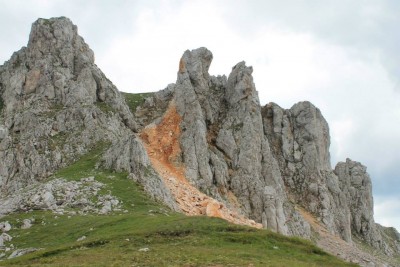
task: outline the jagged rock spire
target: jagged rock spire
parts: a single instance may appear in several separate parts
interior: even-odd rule
[[[0,67],[0,93],[4,106],[0,115],[0,190],[5,193],[10,192],[24,186],[29,182],[43,179],[60,167],[85,152],[97,142],[113,140],[123,133],[136,131],[136,123],[123,98],[117,89],[94,63],[94,53],[79,35],[77,28],[67,17],[47,19],[39,19],[33,23],[28,45],[12,55],[11,59]]]

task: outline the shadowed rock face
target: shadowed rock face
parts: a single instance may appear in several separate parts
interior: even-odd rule
[[[328,125],[318,108],[308,102],[299,102],[287,111],[272,102],[261,108],[252,75],[252,68],[241,62],[234,66],[229,76],[211,76],[208,72],[213,56],[205,47],[185,52],[180,60],[176,83],[150,97],[132,114],[118,90],[94,64],[94,55],[69,19],[68,18],[39,19],[32,26],[28,46],[13,54],[10,60],[0,67],[0,93],[3,106],[0,118],[0,189],[3,196],[47,177],[60,167],[65,166],[100,142],[111,143],[100,164],[105,167],[130,173],[130,177],[142,184],[149,194],[175,210],[182,211],[176,194],[172,194],[159,172],[166,165],[172,170],[179,170],[180,177],[193,192],[201,191],[209,203],[217,203],[208,214],[220,214],[219,206],[234,211],[236,217],[283,234],[311,237],[311,229],[305,214],[317,219],[324,229],[350,243],[355,235],[388,254],[400,253],[398,243],[391,244],[383,233],[387,230],[374,224],[371,182],[364,166],[349,159],[340,163],[332,170],[329,153],[330,138]],[[149,156],[148,152],[163,152],[164,148],[154,147],[155,143],[161,140],[167,148],[169,140],[173,140],[173,157],[160,158]],[[172,105],[176,120],[170,120],[177,125],[169,125],[168,115]],[[154,167],[154,159],[162,160],[160,166]],[[146,147],[135,132],[140,132]],[[171,134],[169,139],[156,134]],[[151,138],[143,138],[151,132]]]

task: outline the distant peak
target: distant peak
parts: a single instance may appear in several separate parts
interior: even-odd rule
[[[32,25],[31,31],[28,44],[28,47],[42,44],[50,41],[56,39],[58,43],[71,44],[73,40],[77,35],[77,28],[72,22],[69,18],[63,17],[54,18],[46,19],[41,18],[35,21]]]
[[[65,17],[58,17],[56,18],[45,19],[41,18],[35,21],[32,25],[31,31],[27,48],[30,59],[36,59],[31,62],[40,62],[46,57],[52,56],[54,60],[52,62],[71,69],[75,74],[81,70],[86,65],[94,64],[94,53],[85,42],[83,38],[78,35],[78,30],[76,25],[74,25],[70,19]],[[75,66],[78,61],[78,66]]]
[[[186,50],[183,55],[180,61],[179,70],[180,73],[188,72],[191,77],[200,75],[201,76],[208,77],[208,71],[211,64],[213,58],[213,54],[206,47],[202,47],[197,49],[191,50]]]

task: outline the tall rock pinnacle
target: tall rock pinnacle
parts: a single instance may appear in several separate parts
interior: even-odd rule
[[[62,17],[55,19],[38,19],[32,26],[28,44],[29,53],[32,59],[42,59],[48,56],[53,56],[53,63],[71,69],[77,69],[76,73],[85,66],[88,66],[94,63],[94,53],[78,34],[77,27],[67,18]]]
[[[77,27],[67,18],[39,19],[33,23],[28,45],[12,55],[11,59],[0,67],[0,95],[4,104],[0,118],[0,188],[2,192],[6,193],[22,187],[30,181],[42,180],[60,167],[75,159],[80,154],[84,153],[98,141],[111,141],[127,131],[136,130],[136,123],[124,99],[115,86],[111,83],[94,63],[94,53],[78,34]]]

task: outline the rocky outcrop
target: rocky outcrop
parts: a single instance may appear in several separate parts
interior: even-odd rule
[[[311,237],[312,218],[304,215],[303,208],[318,221],[319,229],[329,232],[329,237],[338,236],[351,244],[353,236],[360,237],[369,244],[392,255],[396,248],[383,240],[376,228],[372,218],[372,200],[367,200],[372,194],[365,179],[365,186],[354,195],[351,186],[352,174],[344,176],[330,166],[329,147],[330,143],[329,128],[319,109],[308,102],[299,102],[287,111],[272,103],[260,108],[257,92],[252,79],[252,69],[241,62],[234,66],[228,78],[224,76],[210,76],[208,72],[212,59],[212,53],[203,47],[195,50],[185,52],[180,61],[177,82],[167,87],[168,96],[162,104],[164,108],[152,113],[152,120],[147,125],[161,125],[166,107],[173,102],[180,117],[179,153],[172,158],[165,158],[169,163],[180,168],[187,180],[202,192],[214,198],[230,209],[261,224],[265,227],[284,234]],[[149,103],[154,103],[154,97],[137,110],[148,110]],[[166,133],[160,130],[158,138],[163,139]],[[178,203],[183,200],[174,195]],[[363,226],[354,226],[361,221]],[[154,153],[154,149],[147,152]]]
[[[330,143],[329,128],[319,109],[309,102],[299,102],[287,111],[272,102],[261,108],[252,75],[252,68],[241,62],[234,66],[229,76],[211,76],[208,72],[213,56],[205,47],[185,52],[180,60],[176,83],[159,92],[153,94],[137,107],[129,109],[123,97],[117,89],[94,64],[94,55],[69,19],[68,18],[39,19],[33,25],[28,45],[17,52],[0,69],[0,133],[0,215],[17,210],[46,209],[58,212],[81,205],[88,211],[105,214],[118,208],[118,200],[106,195],[100,200],[102,206],[80,201],[80,195],[98,191],[101,185],[94,181],[71,182],[56,180],[45,183],[39,183],[61,167],[67,165],[101,143],[110,145],[97,166],[128,172],[130,178],[140,183],[152,197],[163,202],[172,209],[192,215],[208,215],[256,227],[264,227],[283,234],[311,238],[312,233],[320,235],[319,244],[326,245],[332,254],[341,243],[351,245],[354,240],[362,240],[389,255],[400,254],[398,235],[374,223],[371,182],[364,166],[351,160],[339,163],[333,171],[330,162],[329,147]],[[61,190],[59,186],[71,189],[68,194]],[[340,238],[340,242],[332,243],[331,238]]]
[[[378,238],[373,216],[373,206],[372,187],[370,178],[366,171],[366,167],[357,162],[347,159],[346,162],[339,162],[336,166],[334,172],[338,176],[340,183],[340,188],[349,205],[347,206],[350,213],[350,225],[353,234],[359,235],[366,239],[368,242],[377,246]]]
[[[346,241],[351,241],[351,234],[348,221],[350,215],[347,208],[347,203],[341,193],[338,177],[333,172],[330,165],[329,147],[330,141],[328,125],[318,109],[308,102],[300,102],[292,107],[290,110],[285,110],[273,103],[271,103],[263,107],[263,120],[265,133],[271,145],[274,156],[277,160],[286,186],[295,202],[299,204],[318,217],[327,227],[331,233],[340,234]]]
[[[0,190],[2,195],[10,193],[23,187],[27,184],[47,177],[60,167],[66,165],[101,142],[111,142],[129,134],[136,130],[136,124],[123,98],[116,88],[95,65],[93,52],[77,33],[77,28],[68,18],[39,19],[33,24],[28,45],[17,52],[0,69],[0,94],[3,105],[0,118]]]
[[[179,143],[180,153],[175,159],[183,167],[186,179],[201,191],[221,202],[229,208],[278,232],[285,234],[295,234],[309,237],[310,231],[309,226],[299,215],[294,207],[287,198],[283,182],[278,165],[270,150],[268,141],[263,131],[261,111],[258,96],[252,78],[252,68],[246,66],[244,62],[237,64],[228,78],[224,76],[210,76],[208,72],[212,59],[212,53],[205,48],[185,52],[180,61],[177,82],[169,87],[169,92],[173,93],[173,101],[181,118]],[[160,123],[160,119],[155,118],[154,124]]]
[[[141,140],[132,135],[130,135],[116,141],[105,153],[102,160],[101,165],[106,168],[112,169],[118,171],[123,171],[128,172],[131,179],[142,184],[146,192],[152,197],[162,202],[173,210],[178,211],[180,210],[170,191],[166,186],[159,174],[154,169],[143,145]]]
[[[0,92],[1,98],[0,137],[0,189],[2,196],[21,190],[27,185],[44,179],[52,174],[58,169],[69,164],[85,153],[101,144],[108,143],[110,147],[103,160],[103,166],[120,171],[129,171],[131,178],[142,183],[147,192],[155,198],[164,202],[172,208],[178,208],[159,176],[154,172],[141,142],[135,135],[138,126],[122,95],[94,63],[94,53],[78,34],[77,28],[68,18],[62,18],[40,19],[33,23],[28,45],[12,55],[10,60],[0,67]],[[161,92],[154,96],[164,99]],[[144,124],[139,119],[140,125]]]
[[[364,166],[349,159],[345,162],[339,162],[333,171],[330,165],[329,149],[330,141],[328,125],[318,109],[309,102],[300,102],[287,111],[273,103],[267,104],[262,110],[265,134],[270,142],[274,156],[277,160],[287,189],[294,201],[311,213],[321,222],[331,234],[340,236],[344,240],[351,243],[354,236],[363,240],[370,245],[383,251],[389,255],[399,253],[393,241],[384,240],[373,219],[373,205],[371,181]]]
[[[339,162],[336,166],[334,170],[339,179],[341,192],[347,204],[346,208],[349,213],[349,219],[348,224],[351,230],[352,235],[366,242],[372,246],[381,249],[388,255],[394,255],[400,252],[400,250],[398,246],[399,242],[398,236],[392,234],[388,236],[385,228],[375,223],[373,213],[373,200],[371,179],[366,171],[367,168],[360,163],[347,158],[345,162]]]
[[[62,214],[68,214],[72,215],[89,213],[102,214],[106,214],[115,211],[121,211],[121,203],[116,197],[109,194],[100,194],[100,190],[104,187],[104,184],[95,180],[94,177],[87,177],[77,181],[67,181],[61,178],[55,179],[45,183],[38,183],[30,185],[23,189],[18,190],[13,196],[5,198],[0,198],[0,216],[19,211],[25,212],[35,210],[49,210],[55,213]],[[23,221],[23,228],[29,228],[31,221]]]

